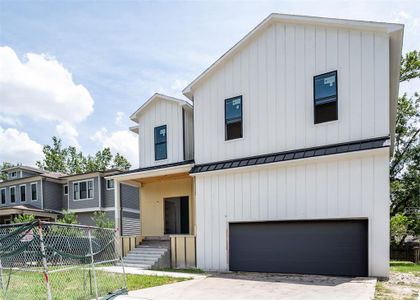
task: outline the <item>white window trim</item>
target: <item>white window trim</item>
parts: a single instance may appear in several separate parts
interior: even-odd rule
[[[63,187],[63,194],[66,196],[68,196],[69,189],[69,185],[67,184],[66,183]],[[65,192],[66,190],[66,186],[67,188],[67,193]]]
[[[38,201],[38,183],[36,182],[32,182],[30,185],[30,195],[31,195],[30,197],[31,201]],[[36,187],[36,197],[34,200],[32,197],[32,186],[35,185]]]
[[[113,179],[106,179],[106,190],[114,190],[115,188],[115,181]],[[112,180],[113,181],[114,181],[114,187],[112,188],[108,188],[108,182]]]
[[[16,186],[13,186],[9,187],[9,199],[10,201],[8,202],[12,203],[16,203],[17,198],[16,195]],[[14,194],[15,198],[14,202],[12,202],[12,196],[11,198],[12,194],[11,192],[12,188],[14,190]]]
[[[18,176],[17,175],[17,171],[13,171],[10,173],[10,177],[13,178],[17,178]],[[15,174],[14,176],[12,175]]]
[[[24,203],[28,202],[28,196],[26,184],[22,184],[19,186],[19,190],[20,202],[26,202]],[[24,186],[25,188],[25,201],[22,201],[22,197],[20,196],[22,196],[21,191],[21,187]]]
[[[76,181],[72,182],[73,188],[72,192],[73,200],[74,201],[80,201],[93,200],[94,198],[95,190],[94,183],[94,179],[88,179],[86,180]],[[89,198],[86,198],[80,199],[80,183],[85,182],[87,183],[87,196],[88,194],[88,186],[90,180],[92,183],[92,193],[93,197]],[[75,184],[79,184],[79,189],[78,191],[79,195],[79,199],[74,199],[74,186]]]
[[[5,188],[0,188],[0,205],[6,205],[7,203],[7,189]],[[1,203],[1,193],[4,189],[4,197],[5,195],[4,201],[5,199],[4,203]]]

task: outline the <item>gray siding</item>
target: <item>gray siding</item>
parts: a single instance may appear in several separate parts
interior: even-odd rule
[[[125,236],[131,236],[140,235],[140,214],[131,212],[123,211],[122,214],[122,235]]]
[[[9,185],[0,187],[0,189],[6,188],[6,203],[2,205],[0,201],[0,206],[13,206],[26,204],[27,205],[31,205],[40,208],[41,206],[41,181],[40,180],[36,181],[29,181],[25,183],[14,184],[10,181]],[[37,184],[37,201],[32,201],[31,198],[31,183],[33,183],[34,182],[38,183]],[[21,184],[26,186],[26,201],[24,202],[21,201],[20,188]],[[10,188],[12,187],[16,187],[16,201],[13,203],[10,202]]]
[[[102,193],[103,197],[102,198],[102,206],[105,207],[114,207],[114,189],[108,190],[106,188],[106,179],[102,178]]]
[[[100,205],[99,197],[99,193],[98,176],[87,179],[70,181],[69,182],[69,209],[75,209],[94,208],[98,208]],[[93,179],[93,185],[94,189],[93,193],[93,197],[92,199],[84,200],[74,200],[73,185],[73,183],[80,181],[90,180]]]
[[[95,212],[85,212],[83,213],[76,213],[78,223],[82,225],[95,226],[95,223],[93,219],[93,213]],[[105,211],[106,214],[109,219],[114,220],[114,212],[112,211]]]
[[[12,171],[7,173],[8,177],[8,180],[14,180],[19,178],[23,178],[35,176],[39,174],[40,173],[28,171],[24,171],[16,170],[17,171]],[[17,176],[13,178],[11,176],[13,172],[16,172],[17,174]]]
[[[48,209],[55,210],[59,211],[62,210],[63,203],[62,198],[63,189],[63,185],[59,183],[44,181],[43,189],[44,199],[44,209]]]
[[[140,201],[139,196],[139,188],[133,186],[122,184],[120,186],[120,190],[121,204],[122,208],[127,208],[139,210]]]

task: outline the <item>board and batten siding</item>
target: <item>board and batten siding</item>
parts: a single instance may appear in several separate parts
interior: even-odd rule
[[[139,162],[141,168],[183,161],[183,139],[182,106],[175,102],[159,99],[145,109],[138,118],[139,130],[138,139],[139,137]],[[163,125],[167,125],[167,159],[159,160],[155,161],[154,144],[154,128]]]
[[[225,271],[229,270],[228,251],[229,222],[329,219],[368,218],[369,253],[369,276],[388,277],[389,245],[389,179],[388,174],[389,148],[378,150],[313,159],[259,167],[239,168],[235,170],[205,173],[196,176],[197,267],[206,270]]]
[[[195,159],[196,163],[203,163],[309,147],[389,135],[389,37],[385,33],[361,31],[295,24],[273,24],[265,31],[253,39],[230,59],[211,74],[194,90],[194,119]],[[338,70],[338,121],[314,125],[313,92],[313,76],[334,70]],[[243,139],[225,141],[224,124],[224,99],[240,95],[243,95]]]
[[[185,109],[184,107],[183,111],[184,115],[184,145],[185,149],[184,152],[185,156],[184,158],[185,160],[189,160],[194,159],[194,152],[193,129],[193,113],[192,109]]]

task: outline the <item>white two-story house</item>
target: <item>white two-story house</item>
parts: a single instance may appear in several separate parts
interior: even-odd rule
[[[194,108],[186,101],[157,94],[131,117],[138,124],[131,129],[139,134],[140,169],[112,177],[118,182],[136,182],[140,188],[141,238],[154,236],[167,237],[171,239],[171,261],[173,266],[194,265],[203,270],[275,272],[359,276],[388,277],[389,244],[389,160],[393,145],[403,31],[403,25],[384,23],[272,14],[268,17],[185,88],[183,92]]]

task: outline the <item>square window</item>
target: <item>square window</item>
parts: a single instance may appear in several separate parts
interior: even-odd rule
[[[315,124],[337,120],[338,119],[337,92],[337,71],[333,71],[325,74],[314,76],[314,122]]]
[[[230,140],[244,137],[243,136],[242,107],[242,96],[231,98],[225,100],[225,140]]]
[[[111,190],[109,189],[114,189],[114,180],[112,179],[108,179],[107,181],[106,179],[106,183],[107,189]]]

